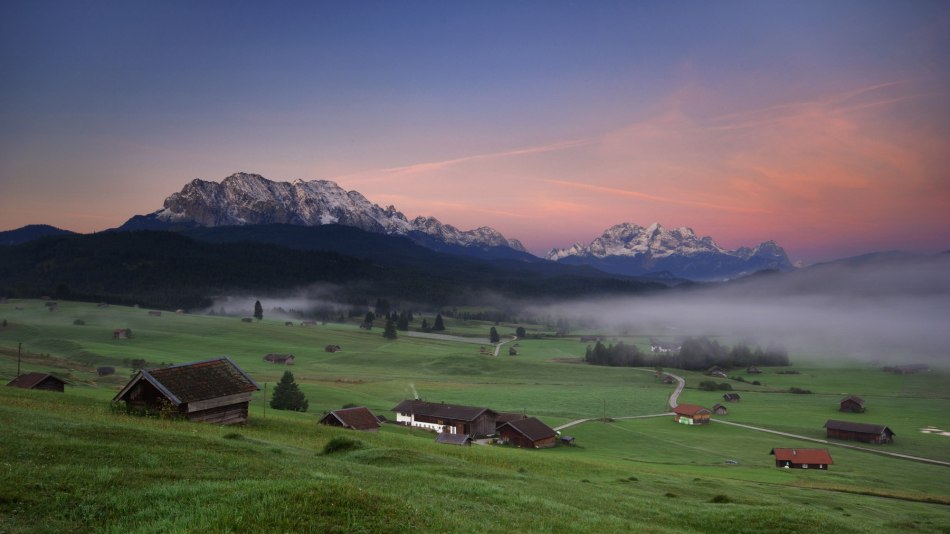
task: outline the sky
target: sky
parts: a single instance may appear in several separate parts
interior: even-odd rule
[[[0,230],[41,223],[86,233],[116,227],[133,215],[151,213],[194,177],[217,182],[236,172],[254,172],[276,181],[328,179],[383,206],[394,205],[407,216],[430,215],[464,230],[489,225],[538,254],[577,242],[587,243],[615,224],[687,226],[730,249],[774,239],[793,259],[809,263],[881,250],[950,251],[950,3],[943,1],[854,1],[394,2],[32,1],[6,0],[0,12]]]

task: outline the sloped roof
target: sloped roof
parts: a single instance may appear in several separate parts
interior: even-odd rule
[[[464,445],[468,444],[472,441],[470,436],[467,434],[461,434],[439,433],[436,438],[436,443],[456,445]]]
[[[496,415],[496,425],[499,426],[510,421],[523,419],[528,417],[522,413],[506,412],[498,412]]]
[[[850,400],[860,405],[861,406],[863,406],[865,402],[861,397],[854,395],[849,395],[841,400],[840,403]]]
[[[405,400],[391,410],[398,413],[409,413],[418,415],[463,421],[473,421],[484,413],[489,413],[496,416],[496,412],[487,408],[458,405],[453,405],[442,403],[434,403],[418,400]]]
[[[376,416],[367,407],[353,407],[329,412],[321,421],[322,422],[332,417],[339,421],[343,426],[359,430],[370,430],[379,428],[381,426]]]
[[[44,373],[33,372],[25,374],[19,376],[10,381],[7,386],[29,389],[33,388],[48,378],[51,378],[66,385],[65,381],[50,374]]]
[[[789,461],[796,464],[823,464],[830,465],[834,463],[827,449],[779,448],[773,448],[769,453],[776,456],[776,460],[783,461]]]
[[[725,393],[727,394],[723,394],[723,398],[727,400],[732,399],[741,399],[741,397],[739,393]]]
[[[146,380],[154,386],[175,405],[244,393],[249,393],[260,389],[257,383],[227,356],[213,359],[139,371],[133,379],[114,397],[113,401],[121,400],[128,391],[140,380]]]
[[[709,410],[701,406],[689,404],[680,404],[674,408],[673,407],[673,412],[679,415],[691,416],[702,413],[710,413]]]
[[[535,441],[556,436],[556,431],[535,417],[526,418],[510,421],[499,427],[499,431],[507,427],[509,427],[531,440]]]
[[[895,435],[888,427],[882,425],[836,420],[829,420],[825,423],[824,427],[828,429],[871,434],[880,434],[886,432]]]

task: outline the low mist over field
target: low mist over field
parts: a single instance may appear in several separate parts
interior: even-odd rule
[[[843,358],[886,363],[926,363],[943,366],[949,365],[950,333],[947,323],[950,312],[950,255],[925,258],[885,257],[815,266],[790,274],[760,274],[747,279],[706,288],[676,290],[648,297],[584,301],[531,308],[528,313],[539,315],[563,315],[579,325],[594,321],[593,327],[609,333],[640,333],[676,337],[706,335],[723,336],[727,345],[744,338],[760,343],[774,341],[784,344],[791,352],[829,359]]]

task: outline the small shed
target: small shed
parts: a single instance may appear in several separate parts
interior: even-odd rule
[[[314,326],[316,325],[316,321],[314,320],[303,320],[305,321],[301,321],[301,326]]]
[[[851,441],[858,441],[867,443],[884,444],[892,442],[895,435],[887,426],[882,425],[836,420],[828,420],[824,426],[826,429],[826,436],[829,438]]]
[[[725,370],[717,366],[713,366],[706,371],[706,375],[722,378],[727,378]]]
[[[755,366],[750,366],[746,369],[747,374],[761,374],[761,370],[760,370]]]
[[[706,424],[709,423],[711,413],[709,409],[697,405],[687,404],[680,404],[673,409],[674,415],[674,420],[678,423],[690,425]]]
[[[712,408],[712,413],[716,415],[727,415],[728,411],[726,407],[724,405],[716,403]]]
[[[360,329],[369,330],[371,330],[373,326],[371,322],[367,322],[363,321],[359,326]]]
[[[132,334],[130,329],[126,328],[120,329],[115,329],[113,333],[113,339],[130,339]]]
[[[725,393],[727,394],[723,394],[723,399],[727,402],[737,402],[741,401],[741,397],[739,393]]]
[[[438,434],[435,441],[441,444],[461,446],[470,446],[473,441],[470,435],[466,434],[453,434],[444,432]]]
[[[332,344],[330,344],[325,347],[325,351],[331,353],[333,353],[341,351],[341,346]]]
[[[252,323],[254,319],[250,318],[241,318],[241,322],[244,323]]]
[[[229,358],[221,357],[213,359],[139,371],[119,393],[113,398],[113,402],[124,401],[130,411],[158,413],[170,410],[174,413],[190,420],[222,424],[246,423],[248,416],[248,407],[252,394],[260,389],[257,383]]]
[[[285,326],[293,326],[294,323],[291,321],[287,321],[283,324],[285,324]]]
[[[547,448],[556,446],[557,434],[555,430],[534,417],[513,420],[505,423],[498,428],[499,442],[508,443],[519,447],[530,448]]]
[[[865,401],[861,397],[854,395],[850,395],[839,402],[839,411],[843,412],[862,413],[865,411]]]
[[[377,417],[367,407],[354,407],[331,411],[324,416],[319,422],[319,424],[334,426],[366,432],[378,432],[381,425]]]
[[[158,317],[162,315],[162,312],[160,311],[151,310],[153,311],[148,311],[148,315],[154,317]]]
[[[668,374],[665,374],[663,380],[662,378],[662,382],[665,384],[671,384],[675,382],[675,380],[673,376]]]
[[[562,445],[571,446],[575,445],[575,438],[571,436],[560,436],[560,441]]]
[[[512,347],[510,347],[508,351],[509,356],[514,356],[518,355],[518,352],[516,348]]]
[[[21,375],[10,381],[6,386],[27,389],[43,390],[47,391],[64,392],[65,381],[50,374],[34,372]]]
[[[183,309],[177,309],[175,312],[176,314],[181,315],[185,314],[185,310]]]
[[[115,368],[111,366],[99,366],[96,370],[98,376],[102,377],[111,375],[115,373]]]
[[[775,456],[775,467],[806,469],[814,469],[827,470],[829,465],[834,464],[830,455],[827,449],[785,448],[773,448],[769,453]]]
[[[266,354],[263,359],[268,362],[273,364],[294,365],[294,354]]]

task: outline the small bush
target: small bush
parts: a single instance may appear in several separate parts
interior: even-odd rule
[[[84,320],[80,319],[77,319],[73,321],[73,324],[78,326],[82,326],[86,324]]]
[[[353,403],[347,403],[342,406],[342,409],[346,409],[351,408],[358,407],[358,405]]]
[[[330,454],[338,452],[343,452],[351,450],[355,450],[361,448],[363,444],[359,441],[351,438],[339,436],[332,439],[324,446],[323,451],[324,454]]]
[[[222,439],[235,440],[241,440],[245,439],[243,435],[239,433],[233,432],[231,432],[224,435]]]
[[[731,385],[727,383],[721,383],[717,386],[719,390],[731,391],[733,389]]]
[[[759,386],[761,386],[761,383],[757,380],[752,382],[752,385]]]
[[[677,497],[676,493],[668,492],[663,496],[670,498],[674,498]]]
[[[714,503],[730,503],[735,502],[731,498],[726,495],[722,494],[718,494],[711,498],[709,502]]]
[[[813,392],[810,390],[803,389],[796,387],[790,387],[788,391],[789,393],[798,394],[810,394]]]
[[[701,381],[698,386],[700,390],[707,391],[715,391],[718,389],[718,385],[713,381]]]

